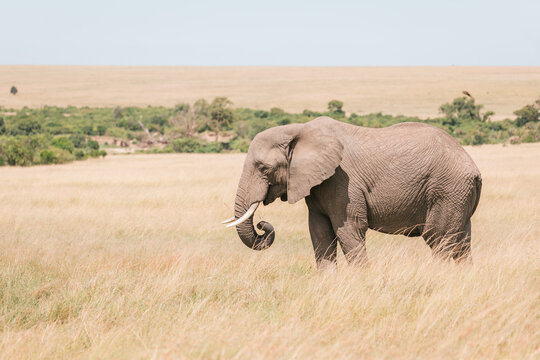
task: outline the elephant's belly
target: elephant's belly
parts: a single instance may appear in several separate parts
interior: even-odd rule
[[[370,229],[390,234],[400,234],[408,236],[420,236],[424,230],[424,226],[426,221],[427,210],[427,206],[421,203],[412,203],[405,206],[398,204],[389,205],[381,208],[380,207],[370,208],[368,205],[368,225]]]
[[[398,234],[413,237],[421,236],[423,232],[424,228],[422,225],[395,226],[371,226],[370,224],[369,228],[373,230],[388,234]]]

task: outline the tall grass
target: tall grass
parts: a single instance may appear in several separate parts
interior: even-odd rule
[[[422,240],[368,232],[369,266],[362,268],[347,266],[341,255],[338,270],[319,273],[315,270],[313,253],[307,230],[307,211],[304,204],[275,204],[259,209],[255,217],[272,222],[277,232],[275,245],[260,253],[244,247],[233,230],[224,230],[218,221],[230,216],[244,155],[156,155],[120,156],[65,165],[0,169],[0,358],[240,358],[244,359],[273,358],[534,358],[540,356],[540,192],[540,144],[507,147],[489,146],[468,149],[482,171],[484,184],[481,202],[473,220],[473,265],[462,265],[434,260]]]

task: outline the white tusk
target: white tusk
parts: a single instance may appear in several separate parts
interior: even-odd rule
[[[226,227],[230,227],[238,225],[242,223],[248,219],[250,217],[251,217],[259,205],[261,203],[257,202],[255,203],[253,203],[244,215],[243,215],[238,219],[226,225]]]
[[[222,224],[226,224],[231,222],[235,220],[235,219],[234,215],[233,217],[227,219],[221,222]]]

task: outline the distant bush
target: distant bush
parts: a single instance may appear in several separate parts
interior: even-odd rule
[[[50,150],[42,150],[40,154],[40,163],[43,164],[51,164],[55,163],[56,158],[54,152]]]
[[[464,145],[473,145],[511,142],[540,142],[540,99],[534,103],[516,111],[516,120],[488,121],[494,112],[482,111],[483,107],[470,98],[458,98],[440,106],[442,116],[430,119],[421,119],[417,117],[395,116],[378,113],[359,115],[355,113],[346,116],[343,102],[335,99],[328,102],[328,111],[314,111],[307,109],[300,113],[291,113],[276,107],[267,110],[243,108],[233,108],[229,99],[221,97],[209,102],[201,99],[192,104],[184,103],[168,108],[160,106],[113,108],[65,107],[45,106],[39,109],[23,108],[19,110],[2,109],[2,113],[10,111],[14,114],[0,118],[0,165],[26,165],[52,163],[84,159],[90,156],[103,156],[98,142],[88,138],[93,135],[107,135],[134,144],[146,141],[147,137],[138,120],[151,132],[160,132],[159,140],[171,142],[163,149],[151,148],[148,152],[206,152],[247,151],[251,140],[260,132],[275,126],[307,122],[319,116],[329,116],[344,122],[360,126],[375,128],[387,127],[401,122],[412,121],[427,123],[444,130]],[[206,142],[197,135],[206,131],[218,132],[219,137],[217,142]]]
[[[26,138],[19,138],[11,137],[5,143],[0,150],[0,156],[4,158],[5,163],[12,166],[28,166],[34,164],[34,149],[31,142]]]
[[[81,129],[84,134],[89,135],[95,135],[94,127],[91,125],[83,125]]]
[[[97,134],[101,136],[105,135],[107,128],[106,126],[102,125],[98,125],[96,129]]]
[[[91,157],[105,157],[107,154],[105,150],[91,150],[88,155]]]
[[[328,111],[333,114],[339,116],[343,116],[344,114],[344,110],[343,112],[342,108],[344,104],[342,101],[336,100],[331,100],[328,104]]]
[[[285,114],[285,111],[283,109],[276,107],[274,107],[270,109],[270,114],[268,114],[272,117],[281,116]]]
[[[118,106],[113,109],[113,118],[116,120],[118,120],[122,118],[123,116],[123,111],[121,107]]]
[[[462,145],[481,145],[489,142],[486,137],[486,134],[481,132],[471,131],[461,140]]]
[[[238,139],[238,138],[231,141],[230,146],[231,149],[234,150],[241,152],[247,152],[249,148],[250,142],[249,140],[245,139]]]
[[[126,129],[126,130],[135,131],[141,130],[141,128],[138,122],[132,119],[126,119],[128,120],[123,119],[117,123],[117,126]]]
[[[40,124],[37,120],[29,118],[25,118],[17,123],[11,130],[10,133],[15,136],[20,135],[25,135],[40,134],[42,129]]]
[[[83,150],[79,149],[77,149],[73,154],[77,160],[81,160],[86,158],[86,154]]]
[[[445,115],[446,119],[446,123],[452,126],[463,122],[474,121],[488,121],[486,120],[495,113],[489,110],[486,114],[482,115],[481,112],[483,105],[476,105],[474,98],[459,97],[454,99],[451,103],[446,103],[440,106],[439,111]]]
[[[86,146],[86,136],[80,133],[70,134],[69,140],[71,141],[75,148],[82,148]]]
[[[530,122],[535,123],[539,121],[540,116],[540,112],[538,108],[536,106],[532,105],[527,105],[522,108],[514,112],[514,113],[517,117],[515,121],[516,121],[517,126],[520,127]]]
[[[51,142],[51,145],[58,148],[68,151],[70,153],[72,153],[74,149],[74,145],[69,138],[65,137],[56,137],[58,138],[54,138]]]
[[[185,138],[183,139],[175,139],[171,144],[172,148],[174,152],[183,153],[212,153],[221,152],[221,144],[214,142],[208,142],[200,139],[192,138]]]
[[[95,150],[99,150],[99,143],[97,141],[89,139],[87,142],[87,145],[90,149]]]

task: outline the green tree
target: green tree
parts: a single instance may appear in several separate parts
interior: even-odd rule
[[[342,101],[337,100],[333,99],[335,100],[331,100],[328,104],[328,111],[333,114],[340,115],[344,115],[344,110],[343,112],[342,108],[344,104]]]
[[[197,117],[200,118],[208,118],[209,116],[209,106],[208,102],[204,99],[198,99],[193,105],[193,110]]]
[[[88,147],[93,150],[99,150],[99,143],[97,141],[89,139],[87,143]]]
[[[86,125],[81,128],[81,129],[84,134],[89,135],[93,135],[95,134],[94,129],[95,128],[91,125]]]
[[[527,105],[513,113],[517,116],[516,120],[516,124],[519,128],[520,127],[530,122],[534,123],[539,121],[540,115],[540,113],[537,107],[533,105]]]
[[[189,103],[180,103],[175,106],[173,114],[169,120],[169,123],[174,127],[180,129],[184,136],[188,138],[193,138],[195,133],[197,129],[197,119],[196,115],[191,107]]]
[[[51,146],[66,150],[70,153],[72,153],[74,149],[74,145],[69,138],[65,137],[56,137],[58,138],[54,138],[51,142]]]
[[[214,130],[216,134],[216,143],[218,140],[219,132],[232,123],[234,119],[234,113],[232,107],[232,102],[228,98],[224,97],[216,97],[208,107],[210,118],[211,125]]]
[[[40,154],[40,163],[43,164],[53,164],[56,160],[56,158],[54,152],[49,150],[42,150]]]
[[[272,117],[276,117],[284,115],[285,113],[283,109],[276,107],[274,107],[270,109],[270,116]]]
[[[122,119],[123,117],[123,109],[119,106],[118,106],[113,109],[113,118],[116,120]]]
[[[105,125],[98,125],[96,129],[97,130],[97,134],[101,136],[105,135],[107,128]]]
[[[11,128],[10,131],[13,135],[27,135],[36,134],[40,133],[42,129],[40,124],[37,120],[28,118],[19,122],[16,126]]]
[[[490,122],[490,118],[495,114],[493,111],[488,111],[483,114],[482,115],[482,121],[488,123],[486,122]]]
[[[12,95],[16,95],[18,93],[18,89],[14,86],[12,86],[10,90],[10,92]]]
[[[33,162],[34,150],[29,142],[25,139],[10,138],[4,150],[4,153],[8,164],[12,166],[27,166],[32,165]]]
[[[445,124],[456,125],[462,122],[479,121],[479,122],[488,121],[490,117],[494,114],[491,110],[482,115],[481,113],[482,105],[475,104],[474,98],[459,97],[454,99],[451,103],[446,103],[440,106],[439,111],[444,114],[447,120]]]
[[[6,134],[7,131],[5,123],[3,117],[0,117],[0,135],[2,135]]]
[[[75,133],[70,135],[69,140],[71,141],[75,148],[83,148],[86,144],[86,136],[80,133]]]

